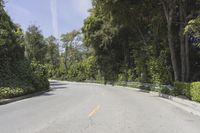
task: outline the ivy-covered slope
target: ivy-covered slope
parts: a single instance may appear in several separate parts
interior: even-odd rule
[[[29,93],[39,90],[44,89],[48,89],[49,85],[45,71],[47,71],[44,68],[36,63],[32,63],[27,60],[24,56],[23,35],[23,33],[19,26],[13,23],[11,19],[5,11],[3,6],[3,2],[0,0],[0,99],[3,98],[8,98],[26,94]],[[39,87],[41,88],[36,88]]]

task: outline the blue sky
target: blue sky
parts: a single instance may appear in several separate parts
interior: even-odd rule
[[[84,19],[89,15],[88,11],[91,7],[91,0],[5,0],[6,2],[5,6],[8,13],[11,17],[14,22],[20,24],[23,29],[26,30],[29,25],[34,24],[38,26],[40,26],[40,28],[45,36],[53,35],[57,37],[58,38],[61,34],[72,31],[74,29],[79,29],[82,27]]]

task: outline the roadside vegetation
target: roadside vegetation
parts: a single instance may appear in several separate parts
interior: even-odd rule
[[[49,88],[49,84],[47,75],[47,71],[45,67],[43,65],[39,64],[40,62],[35,61],[27,59],[24,54],[25,52],[25,45],[24,43],[25,41],[23,32],[19,26],[13,22],[5,11],[3,6],[3,2],[4,1],[0,0],[0,99],[10,98],[27,94],[42,90],[45,90]]]
[[[156,0],[152,1],[146,0],[137,1],[129,0],[92,0],[92,9],[90,9],[90,16],[85,19],[82,29],[69,32],[62,35],[59,40],[53,36],[45,38],[38,26],[30,25],[26,32],[22,31],[19,25],[14,24],[3,8],[2,0],[1,0],[0,21],[0,63],[0,97],[6,98],[34,92],[43,89],[48,89],[48,78],[55,79],[73,81],[84,81],[116,84],[142,88],[176,96],[180,95],[195,101],[200,101],[200,64],[200,33],[199,29],[200,21],[199,12],[200,0]]]

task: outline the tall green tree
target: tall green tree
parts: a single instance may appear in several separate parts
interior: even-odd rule
[[[191,81],[196,81],[200,80],[200,70],[199,72],[200,68],[200,33],[199,29],[200,25],[200,18],[198,15],[196,18],[189,21],[185,28],[184,32],[190,36],[190,43],[194,44],[195,45],[191,46],[191,50],[190,54],[192,58],[190,59],[190,63],[194,65],[192,65],[190,66],[192,71],[191,72]]]
[[[43,64],[44,64],[45,60],[45,56],[47,51],[47,46],[44,40],[44,38],[39,28],[40,27],[34,26],[36,25],[32,25],[30,26],[29,26],[25,34],[25,49],[26,49],[25,53],[26,57],[30,60],[35,60]]]
[[[76,30],[72,30],[74,31],[64,34],[61,35],[61,40],[63,44],[64,50],[65,48],[64,55],[64,60],[65,68],[67,71],[68,66],[70,66],[73,62],[77,62],[81,60],[81,53],[79,48],[80,44],[80,32]]]
[[[198,12],[199,1],[197,0],[161,0],[161,1],[165,15],[167,24],[168,36],[168,42],[170,50],[171,55],[171,59],[173,67],[175,78],[175,80],[188,81],[190,80],[190,69],[191,65],[190,60],[190,53],[189,36],[188,34],[184,34],[184,28],[187,24],[189,20],[195,17]],[[177,54],[179,49],[180,51],[180,56],[179,58]],[[175,42],[178,43],[178,48],[176,48]],[[175,27],[176,31],[171,30]],[[180,59],[180,65],[178,62]],[[173,38],[173,37],[177,37],[178,38]]]
[[[50,64],[55,67],[59,66],[59,43],[58,43],[56,38],[53,36],[51,36],[45,39],[47,46],[46,61],[46,63]]]

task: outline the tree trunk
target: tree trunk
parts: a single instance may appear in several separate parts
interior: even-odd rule
[[[186,79],[186,66],[185,51],[185,38],[183,34],[182,33],[181,31],[180,36],[180,43],[181,55],[180,53],[181,57],[180,56],[181,60],[181,81],[185,81]]]
[[[174,45],[172,38],[171,24],[169,23],[167,27],[168,29],[168,42],[170,51],[171,57],[172,66],[174,71],[174,79],[175,81],[179,81],[179,72],[178,65],[175,52]]]
[[[180,12],[180,40],[181,57],[181,80],[184,81],[189,81],[190,70],[189,55],[189,47],[188,38],[189,38],[187,34],[185,36],[184,33],[184,28],[187,23],[187,19],[185,0],[180,0],[179,4]]]
[[[187,34],[185,36],[185,45],[186,59],[186,81],[189,81],[190,79],[190,66],[189,53],[189,47],[188,38],[189,38]]]
[[[181,52],[180,56],[181,62],[181,81],[185,81],[186,79],[186,57],[185,52],[186,54],[185,49],[185,42],[184,29],[184,25],[185,25],[184,21],[185,23],[184,18],[184,9],[183,5],[182,0],[179,1],[179,7],[180,5],[179,9],[180,17],[179,15],[180,19],[180,29],[179,33],[180,39],[180,48]]]
[[[173,16],[176,4],[175,5],[175,0],[161,0],[161,2],[163,6],[163,8],[165,15],[167,23],[167,27],[168,33],[167,31],[168,43],[169,47],[171,56],[171,60],[174,73],[174,79],[175,81],[179,81],[179,73],[178,64],[177,62],[175,50],[173,41],[172,36],[173,32],[172,34],[172,24]]]

